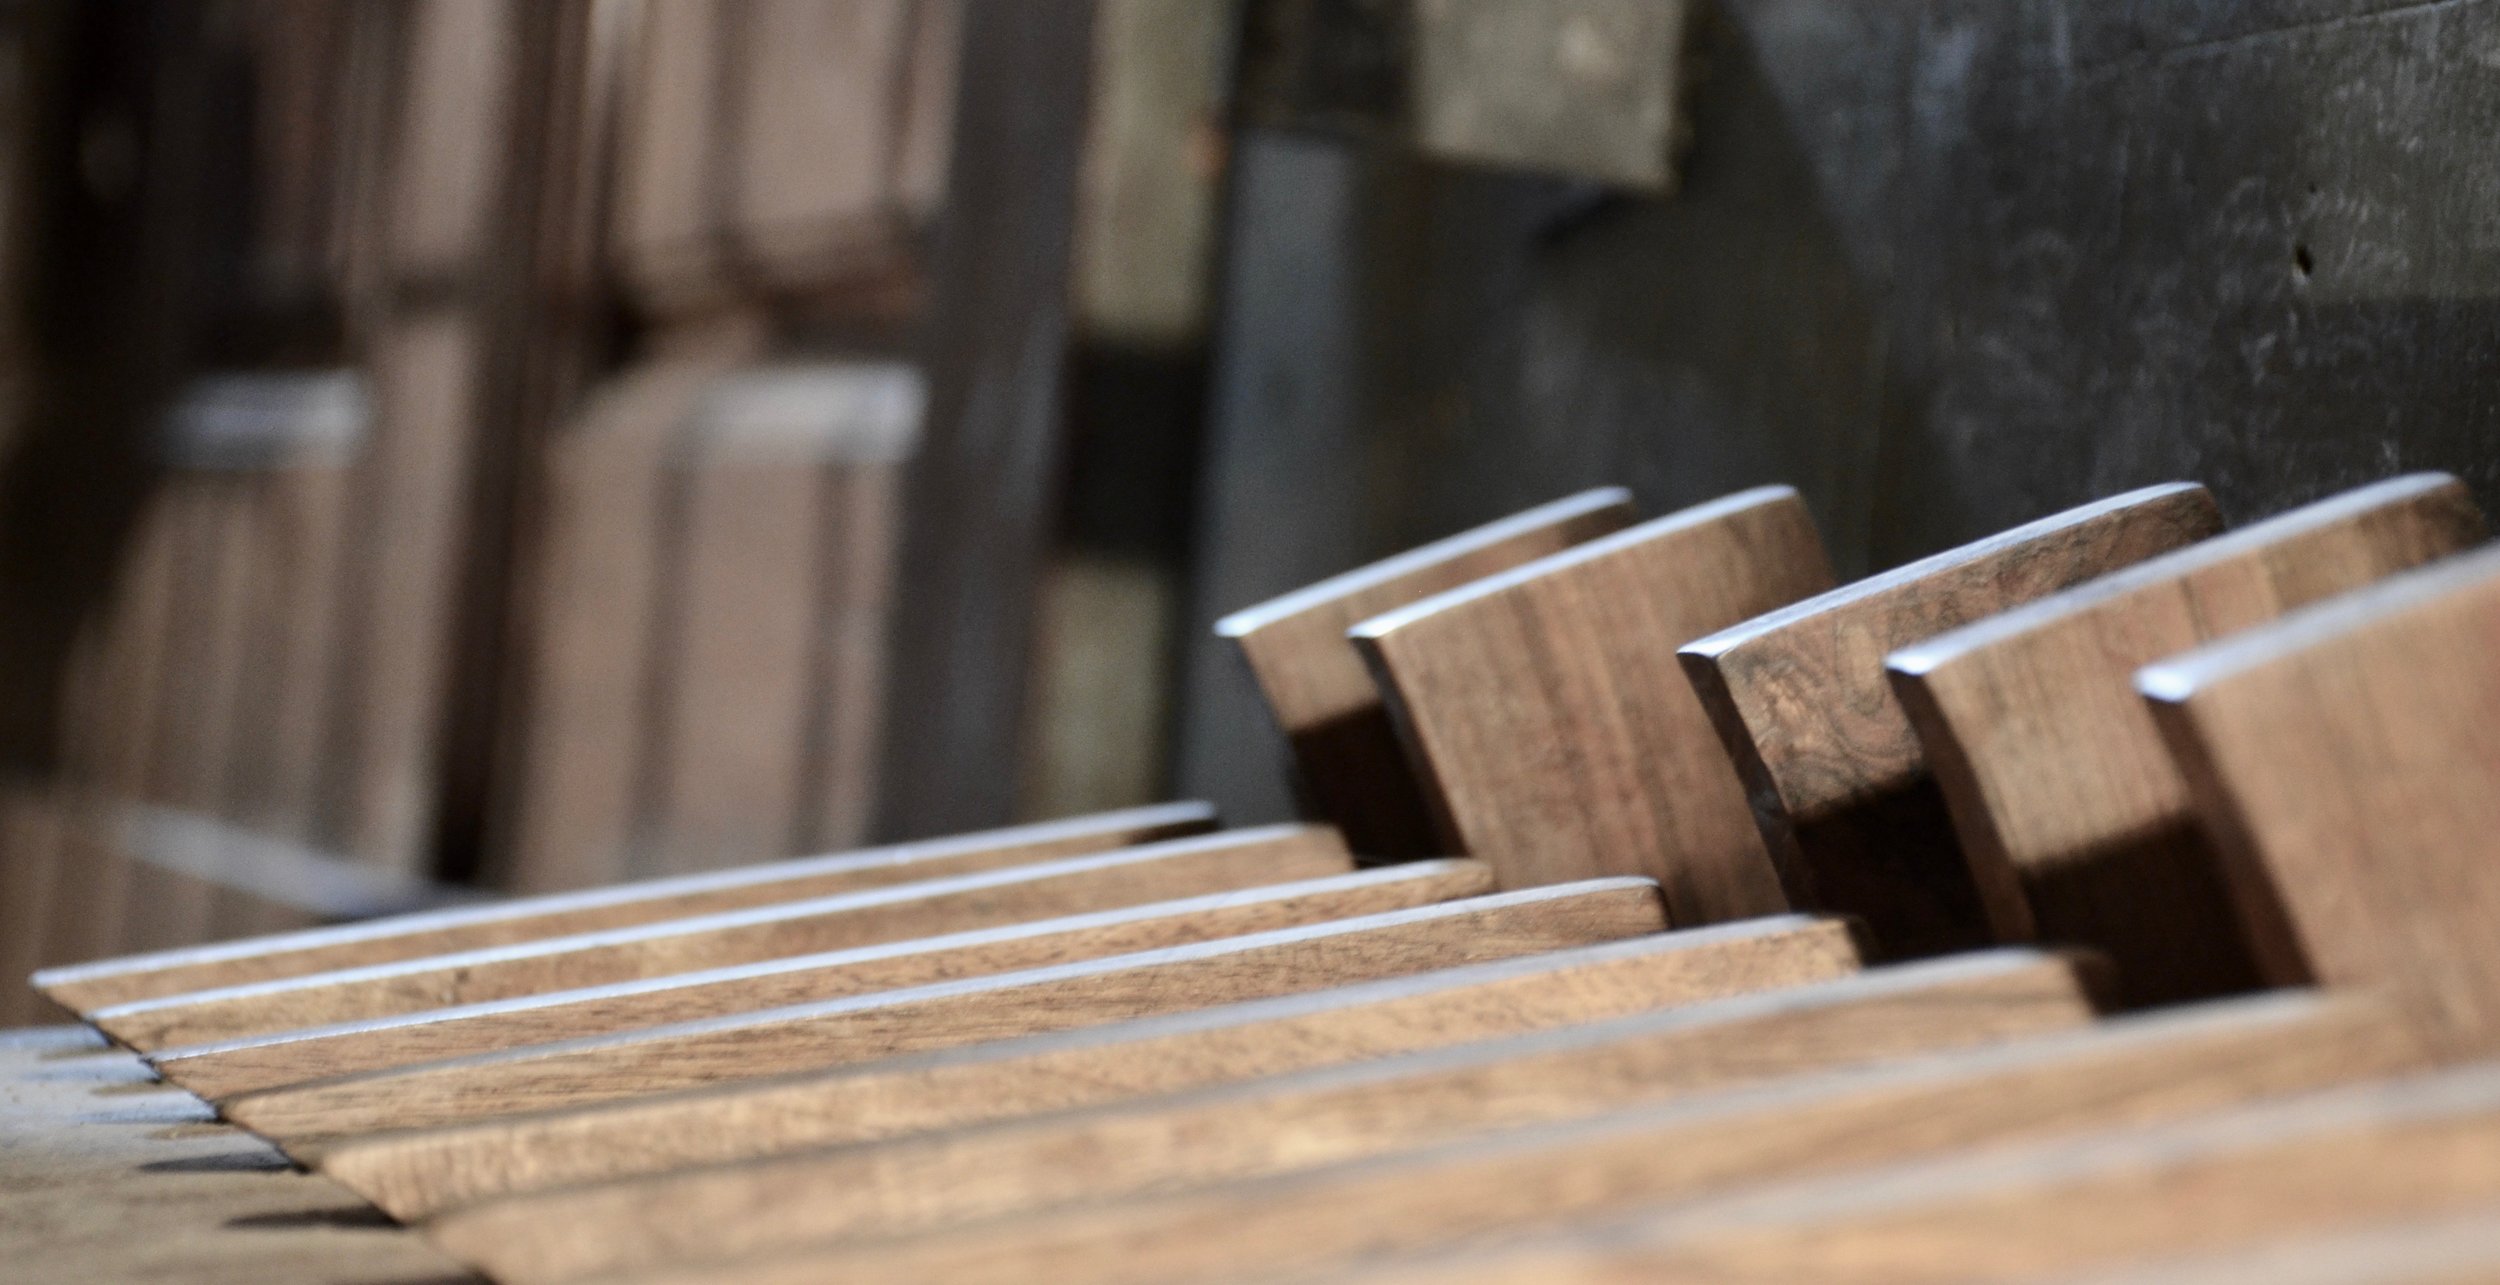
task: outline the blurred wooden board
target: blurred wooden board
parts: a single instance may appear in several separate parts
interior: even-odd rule
[[[94,1033],[70,1027],[0,1031],[0,1262],[13,1285],[123,1282],[265,1285],[273,1281],[382,1285],[388,1282],[447,1282],[473,1279],[414,1232],[396,1227],[359,1199],[323,1177],[296,1171],[274,1149],[242,1131],[215,1123],[205,1103],[158,1083],[134,1057],[107,1049]]]

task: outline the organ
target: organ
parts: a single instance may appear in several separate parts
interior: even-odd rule
[[[2497,1198],[2500,912],[2500,557],[2455,479],[2423,474],[2375,484],[2230,532],[2201,486],[2138,489],[1841,586],[1795,493],[1767,487],[1643,522],[1620,490],[1589,492],[1322,583],[1225,620],[1295,749],[1314,814],[1305,824],[1228,829],[1189,803],[53,969],[33,983],[94,1030],[19,1033],[0,1045],[40,1216],[90,1225],[75,1262],[92,1274],[373,1280],[476,1272],[495,1281],[2021,1279],[2222,1279],[2295,1254],[2339,1280],[2478,1278],[2500,1264],[2479,1224]]]

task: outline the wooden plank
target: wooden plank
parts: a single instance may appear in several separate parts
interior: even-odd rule
[[[421,872],[435,821],[436,783],[467,501],[487,349],[482,324],[470,311],[456,307],[413,308],[381,325],[370,341],[376,414],[374,437],[358,463],[360,479],[346,558],[362,572],[347,582],[340,644],[345,651],[341,725],[333,730],[325,795],[336,816],[340,850],[359,860],[413,874]]]
[[[147,749],[148,767],[140,798],[198,811],[220,804],[235,683],[241,672],[240,646],[247,632],[241,614],[244,563],[235,539],[241,525],[233,480],[193,470],[178,470],[165,482],[159,500],[167,510],[173,578],[162,656],[162,714]],[[145,864],[133,867],[123,930],[135,946],[157,949],[190,945],[212,937],[218,891],[213,884]]]
[[[661,514],[668,450],[706,387],[756,354],[765,339],[759,318],[735,314],[662,334],[653,357],[595,391],[549,444],[533,634],[527,645],[515,822],[488,872],[497,886],[530,893],[599,886],[634,877],[638,821],[650,791],[647,757],[657,752],[649,729],[660,613],[667,598],[662,581],[662,551],[676,538]]]
[[[194,1078],[214,1068],[206,1087],[224,1094],[573,1038],[613,1033],[1148,950],[1455,900],[1492,891],[1491,873],[1478,862],[1447,860],[1197,896],[750,964],[672,974],[660,978],[430,1010],[409,1017],[315,1027],[202,1048],[166,1050],[159,1062],[183,1061]]]
[[[2485,548],[2294,613],[2280,621],[2146,669],[2138,678],[2250,914],[2251,944],[2271,981],[2312,977],[2327,987],[2365,989],[2397,1004],[2440,1047],[2468,1057],[2487,1054],[2500,1037],[2500,795],[2500,720],[2500,648],[2500,548]]]
[[[91,1031],[57,1027],[0,1032],[0,1200],[6,1203],[7,1277],[21,1283],[184,1281],[236,1285],[257,1281],[450,1281],[471,1279],[419,1233],[377,1222],[363,1204],[326,1178],[291,1170],[282,1156],[242,1131],[217,1124],[196,1098],[151,1083],[134,1057],[106,1049]]]
[[[1987,938],[1984,914],[1913,729],[1888,685],[1882,660],[1891,651],[2210,535],[2220,526],[2213,500],[2200,486],[2173,484],[2134,491],[2043,519],[1831,591],[1691,643],[1678,654],[1747,784],[1760,827],[1792,904],[1857,914],[1867,920],[1878,944],[1898,956],[1969,947]]]
[[[1857,967],[1859,949],[1842,921],[1785,916],[1713,928],[1660,934],[1082,1030],[998,1041],[836,1071],[449,1128],[377,1135],[330,1145],[291,1144],[336,1177],[404,1219],[511,1192],[999,1121],[1384,1057],[1844,976]]]
[[[1623,528],[1633,516],[1628,491],[1605,487],[1578,494],[1345,573],[1222,618],[1214,628],[1239,647],[1294,754],[1301,782],[1318,814],[1338,823],[1359,853],[1395,859],[1440,851],[1446,837],[1437,833],[1427,790],[1405,757],[1375,684],[1344,632],[1365,619]]]
[[[109,1035],[143,1051],[160,1050],[159,1071],[209,1097],[234,1090],[213,1087],[224,1053],[169,1046],[238,1039],[304,1027],[391,1017],[441,1008],[783,958],[1346,872],[1353,861],[1334,832],[1324,827],[1289,825],[1150,844],[1045,862],[502,946],[171,996],[90,1010],[87,1018]]]
[[[822,1151],[519,1198],[452,1212],[428,1224],[439,1245],[502,1281],[532,1285],[664,1263],[734,1258],[815,1241],[918,1234],[980,1219],[1327,1165],[1846,1063],[1971,1046],[2090,1023],[2096,1011],[2077,960],[2027,951],[2001,951],[1871,972],[1860,977],[1411,1056],[1039,1119],[1025,1124]]]
[[[1830,587],[1832,578],[1809,514],[1792,488],[1766,486],[1592,540],[1358,624],[1350,630],[1414,755],[1428,797],[1464,851],[1491,861],[1512,888],[1602,874],[1641,874],[1660,880],[1675,924],[1707,924],[1778,912],[1787,906],[1736,776],[1691,688],[1673,674],[1677,646]]]
[[[2472,544],[2482,537],[2483,519],[2458,480],[2443,474],[2420,474],[2365,487],[2198,544],[1897,652],[1888,661],[1897,695],[1916,727],[1998,938],[2085,944],[2110,953],[2129,1003],[2148,1004],[2252,989],[2257,980],[2217,858],[2197,827],[2187,788],[2132,683],[2135,668]]]
[[[1377,1255],[1460,1247],[1579,1224],[1771,1180],[1844,1172],[1987,1144],[2060,1137],[2126,1122],[2178,1119],[2265,1097],[2420,1067],[2422,1050],[2382,1008],[2298,994],[2221,1002],[2176,1012],[2119,1018],[2087,1030],[1878,1066],[1785,1078],[1768,1084],[1327,1169],[845,1245],[829,1243],[737,1264],[741,1283],[844,1279],[944,1279],[953,1285],[1045,1279],[1101,1285],[1315,1275]],[[650,1274],[654,1282],[721,1272],[715,1263]]]
[[[995,824],[1016,814],[1038,578],[1056,539],[1063,481],[1070,248],[1092,43],[1090,0],[1029,0],[1013,5],[938,6],[961,13],[950,131],[963,145],[952,150],[932,245],[916,360],[930,383],[927,430],[910,466],[896,566],[905,591],[895,599],[886,695],[897,716],[885,721],[877,826],[884,833],[915,833]]]
[[[1995,1154],[1961,1157],[1704,1202],[1479,1261],[1361,1274],[1363,1280],[1461,1282],[1665,1282],[2005,1280],[2127,1264],[2150,1256],[2260,1244],[2277,1237],[2365,1227],[2389,1219],[2491,1214],[2500,1197],[2500,1065],[2485,1063],[2431,1075],[2253,1106],[2212,1116]]]
[[[862,460],[843,464],[828,484],[823,549],[828,561],[818,624],[811,750],[799,824],[811,847],[863,843],[873,827],[878,770],[877,749],[888,715],[883,698],[894,587],[895,537],[900,528],[901,462]]]
[[[654,643],[656,722],[648,728],[654,763],[637,845],[652,874],[711,865],[745,854],[783,854],[816,831],[830,794],[838,795],[854,836],[864,827],[865,781],[832,777],[828,765],[865,772],[867,746],[879,721],[878,694],[849,671],[881,672],[891,530],[874,496],[861,515],[830,511],[862,490],[846,484],[855,464],[881,474],[911,452],[924,394],[916,372],[894,364],[857,362],[751,368],[716,381],[698,402],[665,469],[677,530],[664,551],[670,608]],[[818,683],[851,679],[838,698]]]
[[[2230,1285],[2260,1280],[2276,1285],[2464,1285],[2500,1277],[2500,1223],[2484,1208],[2460,1215],[2375,1222],[2360,1229],[2271,1237],[2266,1242],[2214,1251],[2192,1251],[2117,1268],[2055,1274],[2057,1285]]]
[[[1261,998],[1608,940],[1658,929],[1660,908],[1653,883],[1619,878],[1524,891],[1099,960],[465,1058],[233,1098],[221,1104],[228,1117],[275,1138],[411,1127],[591,1103],[827,1067]]]
[[[397,917],[360,924],[58,968],[37,975],[35,984],[57,1002],[78,1011],[173,994],[593,931],[1085,854],[1208,828],[1213,814],[1205,805],[1184,803],[1127,810],[966,835],[595,890]]]
[[[45,791],[16,786],[0,789],[0,989],[0,1023],[21,1024],[48,1017],[49,1005],[18,982],[45,961],[47,925],[53,914],[78,914],[77,908],[62,904],[56,893],[68,890],[63,868],[72,857],[60,804]]]

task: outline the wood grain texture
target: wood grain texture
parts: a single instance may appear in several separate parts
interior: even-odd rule
[[[1144,845],[1052,861],[712,914],[173,996],[93,1010],[88,1019],[116,1038],[144,1051],[173,1052],[176,1045],[228,1041],[312,1026],[407,1015],[444,1007],[672,975],[1307,878],[1349,873],[1354,864],[1333,829],[1287,824]]]
[[[1572,1225],[1768,1181],[1851,1171],[1979,1146],[2066,1136],[2135,1122],[2181,1118],[2271,1096],[2419,1068],[2424,1054],[2382,1007],[2293,993],[2112,1020],[2090,1029],[1874,1067],[1834,1071],[1358,1163],[1186,1192],[954,1227],[931,1235],[816,1247],[738,1261],[736,1278],[747,1285],[830,1279],[926,1279],[952,1282],[1188,1282],[1316,1273],[1378,1254],[1441,1249]],[[705,1279],[727,1265],[711,1263],[649,1273],[649,1282]]]
[[[1179,803],[655,881],[424,914],[60,967],[35,975],[36,987],[73,1012],[168,995],[606,929],[1079,855],[1209,829],[1214,815],[1204,804]]]
[[[1137,954],[475,1056],[239,1097],[220,1104],[229,1117],[274,1138],[408,1127],[598,1102],[791,1072],[870,1062],[886,1057],[1323,988],[1656,931],[1662,914],[1655,886],[1645,880],[1615,879],[1531,890]]]
[[[1633,518],[1629,493],[1619,488],[1603,488],[1579,494],[1342,574],[1222,618],[1215,631],[1239,646],[1276,721],[1290,742],[1302,785],[1319,815],[1341,826],[1356,850],[1370,857],[1413,857],[1445,850],[1423,787],[1400,745],[1373,681],[1344,631],[1370,617],[1623,528]]]
[[[137,1060],[83,1029],[54,1027],[0,1032],[0,1241],[6,1241],[4,1276],[15,1285],[86,1285],[176,1281],[226,1285],[279,1281],[436,1283],[473,1280],[417,1232],[390,1226],[335,1182],[296,1171],[262,1141],[220,1124],[197,1098],[154,1083]]]
[[[1025,922],[615,984],[426,1011],[399,1018],[316,1027],[158,1055],[159,1066],[223,1095],[559,1040],[613,1033],[1161,948],[1449,901],[1494,891],[1491,871],[1476,861],[1445,859]]]
[[[1511,888],[1604,874],[1644,874],[1661,882],[1674,923],[1694,926],[1780,912],[1787,906],[1736,775],[1692,690],[1674,674],[1677,646],[1830,587],[1833,580],[1809,514],[1793,489],[1767,486],[1635,526],[1365,621],[1349,633],[1374,673],[1431,801],[1458,850],[1490,860]]]
[[[1391,1056],[1844,976],[1859,966],[1858,944],[1843,921],[1785,916],[1714,928],[1638,935],[1624,940],[1088,1029],[998,1041],[827,1072],[557,1112],[290,1148],[400,1217],[411,1218],[501,1194],[1007,1120]]]
[[[2274,1285],[2471,1285],[2500,1278],[2500,1223],[2485,1208],[2459,1215],[2382,1221],[2357,1229],[2271,1237],[2262,1243],[2212,1251],[2191,1251],[2111,1269],[2053,1273],[2037,1279],[2063,1285],[2238,1285],[2259,1280]]]
[[[2419,474],[2365,487],[2186,548],[1895,653],[1889,662],[1896,693],[1917,730],[1998,937],[2084,944],[2110,952],[2129,1003],[2148,1004],[2251,989],[2258,983],[2217,858],[2197,827],[2188,791],[2132,683],[2135,668],[2277,617],[2287,611],[2458,550],[2481,538],[2483,519],[2461,484],[2445,474]]]
[[[2238,1246],[2397,1219],[2490,1213],[2500,1194],[2500,1065],[2486,1064],[2256,1105],[2203,1118],[2112,1131],[2106,1135],[1932,1162],[1705,1201],[1461,1268],[1454,1264],[1366,1275],[1365,1279],[1494,1282],[1716,1282],[2005,1280],[2119,1265],[2157,1255]]]
[[[428,1225],[439,1245],[505,1283],[540,1285],[653,1264],[745,1256],[814,1241],[923,1233],[978,1219],[1322,1166],[1841,1064],[1969,1046],[2088,1024],[2096,1013],[2077,959],[2009,950],[1871,972],[1860,977],[1546,1032],[1024,1122],[546,1193],[456,1211]]]
[[[2487,548],[2388,580],[2142,671],[2138,677],[2247,907],[2252,946],[2269,977],[2368,990],[2398,1004],[2442,1047],[2464,1056],[2486,1055],[2500,1035],[2500,803],[2500,647],[2500,548]]]
[[[1743,777],[1767,846],[1793,905],[1853,913],[1866,919],[1878,945],[1899,956],[1971,947],[1987,938],[1983,912],[1914,731],[1887,682],[1884,657],[1898,648],[2211,535],[2220,527],[2213,500],[2200,486],[2173,484],[2134,491],[2033,522],[1794,604],[1687,645],[1678,655]]]

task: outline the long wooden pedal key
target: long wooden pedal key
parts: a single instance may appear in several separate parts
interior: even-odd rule
[[[635,980],[1201,894],[1351,872],[1354,860],[1333,829],[1289,824],[1139,845],[1100,853],[789,902],[173,996],[96,1009],[88,1019],[112,1037],[147,1052],[173,1044],[221,1041],[323,1024],[391,1017],[449,1006]],[[159,1063],[180,1084],[167,1059]]]
[[[1206,831],[1215,823],[1211,807],[1180,802],[913,843],[769,863],[592,890],[520,899],[52,968],[35,974],[34,986],[56,1002],[81,1015],[105,1006],[174,994],[490,947],[1053,860]]]
[[[1788,1186],[1692,1204],[1540,1245],[1392,1270],[1358,1271],[1338,1279],[1484,1285],[1828,1281],[1896,1285],[1943,1280],[2019,1280],[2119,1265],[2164,1254],[2260,1246],[2277,1237],[2365,1229],[2388,1220],[2478,1216],[2489,1223],[2500,1193],[2500,1065],[2486,1062],[2423,1076],[2242,1107],[2201,1119],[2117,1130],[2104,1135]]]
[[[518,1049],[245,1095],[219,1104],[227,1117],[274,1138],[403,1127],[605,1101],[1134,1018],[1598,942],[1659,930],[1663,917],[1654,883],[1618,878],[1534,889],[1160,950]]]
[[[816,1241],[927,1232],[980,1218],[1209,1183],[1336,1162],[1845,1063],[1972,1046],[2088,1024],[2097,1012],[2074,960],[2017,949],[1871,971],[1858,978],[1581,1025],[1531,1036],[1215,1088],[1180,1097],[994,1127],[658,1175],[640,1180],[550,1192],[456,1211],[430,1224],[437,1243],[503,1282],[540,1285],[658,1262],[730,1257]]]
[[[565,1039],[595,1036],[1181,945],[1440,903],[1493,891],[1491,873],[1481,862],[1445,858],[1167,901],[593,987],[433,1009],[401,1017],[305,1028],[204,1046],[165,1048],[156,1057],[161,1068],[216,1097]]]
[[[1848,927],[1837,920],[1781,916],[1705,929],[1637,935],[1624,940],[1091,1028],[1004,1040],[720,1089],[681,1092],[587,1107],[338,1140],[297,1139],[289,1149],[399,1217],[411,1218],[507,1193],[998,1122],[1537,1031],[1846,976],[1861,962]]]

